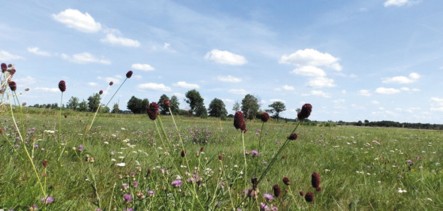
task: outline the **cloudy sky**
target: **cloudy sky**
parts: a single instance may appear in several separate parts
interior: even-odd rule
[[[65,103],[72,95],[84,100],[101,89],[105,91],[110,80],[115,83],[102,98],[106,102],[125,77],[127,70],[134,70],[134,75],[123,87],[114,99],[125,110],[128,99],[132,96],[157,101],[162,94],[179,96],[182,108],[189,108],[182,98],[189,89],[197,89],[205,100],[206,106],[214,98],[222,99],[231,114],[233,103],[241,101],[245,94],[254,94],[260,101],[262,110],[278,99],[286,104],[287,109],[282,116],[295,118],[295,109],[308,101],[314,107],[311,119],[320,120],[370,121],[389,120],[405,122],[420,122],[443,123],[443,4],[438,0],[355,0],[275,1],[253,0],[237,1],[169,0],[111,1],[3,1],[0,16],[0,62],[13,63],[18,71],[13,79],[17,82],[21,101],[31,105],[38,103],[57,103],[61,97],[57,87],[59,80],[65,80],[68,88],[64,95]]]

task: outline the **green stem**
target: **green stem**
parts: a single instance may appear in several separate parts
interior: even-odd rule
[[[125,78],[125,79],[120,85],[114,93],[106,104],[105,107],[107,107],[116,94],[127,80],[129,78]]]
[[[244,137],[244,133],[245,132],[241,131],[241,136],[243,148],[244,164],[244,173],[245,183],[245,187],[246,187],[248,182],[246,181],[248,180],[247,175],[247,164],[246,153],[245,142]]]

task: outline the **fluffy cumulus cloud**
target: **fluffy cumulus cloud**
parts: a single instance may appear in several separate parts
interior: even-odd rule
[[[443,98],[433,97],[431,99],[431,110],[434,111],[438,111],[443,112]]]
[[[52,55],[48,52],[41,50],[37,47],[30,47],[26,49],[28,50],[27,51],[30,53],[40,56],[48,57]]]
[[[92,33],[100,31],[102,27],[100,23],[95,21],[93,17],[90,14],[86,13],[82,13],[81,11],[74,9],[67,9],[57,14],[53,14],[52,17],[57,21],[67,26],[67,27],[75,29],[81,31],[81,32]]]
[[[217,76],[217,80],[222,81],[220,82],[234,83],[238,83],[242,81],[242,79],[240,78],[229,75],[225,76]]]
[[[201,87],[197,84],[188,83],[184,81],[180,81],[176,83],[173,85],[181,88],[192,89],[197,89]]]
[[[147,64],[135,63],[137,64],[132,64],[131,67],[132,69],[144,71],[146,72],[153,71],[155,68],[148,64]]]
[[[244,89],[232,89],[228,90],[229,93],[239,95],[244,95],[248,94],[248,91]]]
[[[291,64],[295,66],[295,69],[291,72],[294,74],[304,76],[309,78],[307,85],[313,88],[321,88],[334,87],[335,85],[334,80],[328,77],[324,69],[331,69],[337,71],[341,71],[342,67],[339,62],[339,58],[335,57],[328,53],[321,52],[317,50],[313,49],[305,49],[299,50],[291,54],[287,55],[286,54],[282,55],[279,62],[285,64]]]
[[[296,89],[292,86],[288,85],[283,85],[281,88],[281,90],[288,91],[293,91]]]
[[[148,90],[159,91],[170,92],[171,90],[171,88],[164,85],[165,84],[159,83],[142,83],[144,84],[139,84],[138,87],[139,89]]]
[[[375,92],[379,94],[385,94],[389,95],[396,94],[400,93],[401,91],[400,89],[390,88],[380,87],[375,90]]]
[[[363,90],[359,90],[359,95],[363,96],[367,96],[367,97],[372,95],[370,91],[365,89],[361,89]]]
[[[52,88],[42,87],[38,87],[34,89],[40,92],[49,93],[56,93],[61,91],[57,88]]]
[[[314,96],[327,98],[331,97],[328,94],[323,91],[319,90],[311,90],[308,94],[304,94],[304,96]]]
[[[227,51],[215,49],[213,49],[205,55],[205,59],[212,61],[219,64],[233,65],[237,65],[237,66],[246,64],[247,62],[246,58],[244,56],[240,55]]]
[[[131,39],[117,36],[111,33],[108,33],[105,38],[104,37],[101,41],[105,43],[127,47],[138,47],[140,46],[140,42],[136,40]]]
[[[0,59],[2,62],[5,61],[18,60],[23,58],[21,56],[15,55],[6,51],[0,50]]]
[[[87,52],[82,52],[84,53],[80,53],[72,55],[62,54],[61,56],[63,59],[71,62],[83,64],[92,63],[107,64],[111,64],[111,62],[107,59],[103,58],[99,58]]]
[[[417,80],[421,78],[421,77],[418,73],[412,72],[414,73],[411,73],[407,76],[396,76],[388,78],[384,78],[382,81],[384,82],[382,83],[389,83],[404,84],[408,84],[416,82]]]
[[[384,6],[387,7],[395,6],[398,7],[405,6],[413,3],[411,2],[413,1],[407,0],[387,0],[384,2]]]
[[[324,53],[316,50],[314,49],[305,49],[301,50],[298,50],[295,52],[291,54],[287,55],[283,55],[280,59],[280,63],[291,64],[293,64],[297,66],[305,66],[324,67],[333,69],[337,71],[341,71],[342,67],[339,62],[339,59],[335,57],[328,53]]]

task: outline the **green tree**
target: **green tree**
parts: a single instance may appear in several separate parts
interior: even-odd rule
[[[209,106],[208,111],[209,109],[209,116],[216,117],[223,117],[223,118],[227,116],[227,110],[226,110],[224,102],[221,99],[215,98],[210,102]]]
[[[92,95],[88,98],[88,105],[89,111],[94,112],[99,108],[100,104],[101,97],[99,93],[96,93]]]
[[[88,111],[88,105],[86,101],[84,100],[83,99],[81,103],[80,101],[78,108],[78,111],[82,111],[83,112]]]
[[[205,118],[209,115],[208,114],[206,107],[202,104],[198,104],[196,108],[195,109],[195,115],[199,117]]]
[[[145,113],[147,112],[147,110],[149,103],[148,99],[143,99],[143,100],[138,98],[134,96],[132,96],[128,102],[127,104],[127,108],[132,111],[132,112],[136,114]]]
[[[180,109],[179,108],[179,103],[180,105],[178,98],[174,95],[173,95],[170,100],[170,108],[172,113],[174,114],[178,114]]]
[[[207,113],[206,109],[204,106],[204,100],[201,96],[199,92],[197,90],[193,89],[193,90],[188,91],[185,96],[186,96],[185,102],[187,102],[188,103],[190,107],[190,111],[196,115],[197,116],[199,116],[204,115],[205,111],[207,115]]]
[[[242,112],[246,115],[246,118],[251,119],[253,119],[256,115],[258,111],[259,107],[258,100],[255,96],[248,94],[243,98],[241,108]]]
[[[240,111],[240,104],[237,102],[235,102],[232,109],[234,112]]]
[[[272,116],[277,119],[278,121],[280,117],[280,113],[286,110],[285,104],[281,101],[276,101],[271,104],[268,106],[272,109],[268,110],[275,115]]]
[[[78,109],[79,103],[79,99],[76,97],[72,96],[67,103],[66,107],[69,109],[76,110]]]
[[[118,103],[115,103],[113,106],[113,108],[111,112],[112,113],[121,113],[121,109],[120,111]]]
[[[165,105],[165,101],[168,100],[169,102],[169,97],[167,95],[163,94],[164,95],[161,95],[158,101],[158,103],[160,110],[160,114],[165,115],[169,113],[169,109],[167,105]]]

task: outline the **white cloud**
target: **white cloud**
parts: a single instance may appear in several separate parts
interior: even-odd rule
[[[174,84],[174,86],[175,86],[188,89],[197,89],[201,87],[197,84],[188,83],[184,81],[180,81]]]
[[[248,91],[247,91],[243,89],[231,89],[227,91],[230,92],[228,93],[239,95],[244,95],[248,94]]]
[[[114,45],[118,45],[128,47],[138,47],[140,46],[140,42],[136,40],[131,39],[122,37],[119,37],[113,34],[109,33],[108,33],[105,38],[104,38],[100,41]]]
[[[61,57],[66,60],[69,61],[82,64],[91,63],[108,64],[112,63],[108,60],[103,58],[98,58],[93,55],[92,54],[87,52],[82,52],[84,53],[75,54],[71,56],[70,56],[66,54],[62,54]]]
[[[391,83],[404,84],[408,84],[416,82],[421,77],[418,73],[412,72],[414,73],[411,73],[407,76],[396,76],[389,78],[387,78],[383,79],[383,83]]]
[[[144,64],[136,63],[137,64],[132,64],[131,67],[132,69],[144,71],[146,72],[153,71],[155,68],[148,64]]]
[[[47,92],[54,93],[60,92],[61,91],[57,88],[50,88],[42,87],[38,87],[36,88],[35,89],[35,90],[43,92]]]
[[[38,47],[30,47],[26,49],[28,50],[27,51],[31,53],[39,56],[43,56],[48,57],[52,55],[48,52],[40,50]]]
[[[157,83],[142,83],[144,84],[140,84],[139,83],[138,88],[142,89],[158,91],[170,92],[171,90],[171,88],[164,85],[165,84]]]
[[[364,96],[371,96],[372,95],[369,90],[363,89],[361,90],[359,90],[359,95]]]
[[[0,50],[0,59],[3,63],[5,61],[18,60],[22,59],[22,57],[17,55],[12,54],[6,51]]]
[[[416,92],[420,91],[420,90],[416,88],[403,87],[399,89],[402,91],[407,92]]]
[[[380,87],[376,89],[375,92],[379,94],[396,94],[401,92],[401,90],[393,88],[390,88]]]
[[[242,79],[240,78],[229,75],[225,76],[217,76],[217,79],[222,82],[234,83],[238,83],[242,81]]]
[[[439,111],[443,112],[443,98],[433,97],[431,99],[431,110],[434,111]]]
[[[78,10],[74,9],[67,9],[57,14],[53,14],[52,17],[57,21],[65,25],[70,28],[73,28],[82,32],[91,33],[97,32],[101,30],[101,24],[95,21],[93,17],[87,13],[83,13]]]
[[[412,3],[410,0],[387,0],[384,2],[384,6],[387,7],[394,6],[399,7],[408,5]]]
[[[287,91],[292,91],[296,89],[292,86],[288,85],[283,85],[281,88],[282,90]]]
[[[326,75],[325,71],[317,67],[313,66],[300,66],[293,70],[292,73],[294,73],[298,75],[313,77],[325,77]]]
[[[230,65],[243,65],[247,63],[247,62],[246,58],[240,55],[232,53],[232,52],[215,49],[213,49],[205,55],[205,58],[216,63]]]
[[[89,82],[88,85],[92,87],[96,87],[99,85],[95,82]]]
[[[319,78],[314,78],[310,80],[309,79],[308,86],[315,88],[335,87],[333,86],[335,86],[334,81],[335,80],[325,77],[317,77]]]
[[[339,63],[339,59],[335,57],[328,53],[323,53],[318,51],[314,49],[304,49],[302,50],[298,50],[295,52],[289,55],[284,54],[286,55],[281,56],[280,61],[280,63],[292,64],[298,66],[296,67],[302,66],[306,66],[325,67],[333,69],[337,71],[341,71],[342,69],[341,65]]]
[[[330,96],[324,92],[320,90],[311,90],[309,94],[304,94],[304,96],[315,96],[320,97],[329,98]]]
[[[107,83],[105,84],[110,84],[108,83],[112,81],[115,84],[119,84],[120,82],[120,80],[121,76],[118,76],[118,75],[114,77],[102,77],[100,76],[96,78],[100,80],[101,80],[105,82]]]

